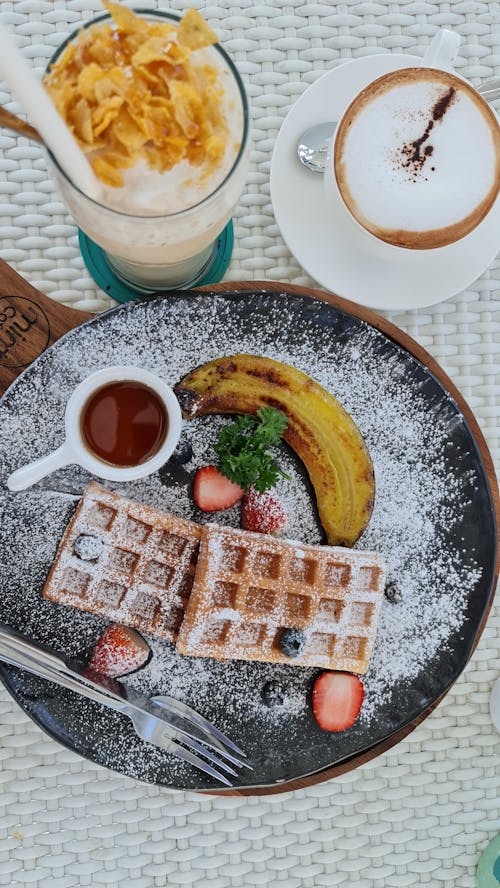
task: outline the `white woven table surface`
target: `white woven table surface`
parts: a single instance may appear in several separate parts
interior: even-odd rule
[[[294,793],[248,799],[200,797],[137,784],[86,762],[57,745],[29,721],[2,688],[0,702],[0,884],[60,887],[116,885],[138,888],[185,885],[210,888],[254,886],[387,888],[421,885],[472,888],[479,851],[500,830],[499,743],[488,716],[488,695],[500,669],[500,607],[494,608],[473,659],[439,708],[405,741],[371,763],[336,780]],[[455,27],[463,38],[458,67],[472,81],[500,74],[500,2],[413,2],[342,2],[220,0],[211,4],[176,1],[174,10],[198,5],[221,35],[245,80],[252,108],[254,149],[248,183],[235,217],[235,249],[227,279],[268,279],[312,285],[282,241],[269,199],[269,171],[272,148],[281,122],[297,97],[326,70],[351,57],[393,51],[422,54],[438,26]],[[37,146],[0,132],[0,256],[55,300],[97,312],[112,304],[87,275],[78,249],[76,229],[55,191]],[[472,406],[499,466],[500,263],[498,259],[471,289],[434,308],[391,316],[440,361]],[[99,0],[2,0],[0,11],[13,25],[27,57],[41,75],[49,57],[67,33],[100,10]],[[0,102],[16,113],[20,110],[2,86]],[[148,9],[159,4],[139,1],[134,5]]]

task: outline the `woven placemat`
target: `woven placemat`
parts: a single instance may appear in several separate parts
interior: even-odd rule
[[[488,713],[488,696],[494,680],[500,673],[500,610],[495,607],[472,661],[443,703],[406,741],[371,763],[336,780],[303,791],[251,799],[198,797],[140,785],[83,761],[42,734],[2,690],[0,694],[0,885],[25,885],[55,888],[106,885],[152,888],[158,886],[311,888],[349,884],[359,888],[401,888],[418,885],[472,888],[479,852],[500,828],[498,736],[493,732]],[[297,96],[326,70],[348,58],[389,51],[423,52],[438,26],[454,27],[464,38],[457,67],[472,80],[500,75],[500,3],[403,0],[396,2],[332,2],[221,0],[216,4],[173,2],[174,10],[198,5],[218,31],[244,77],[252,107],[254,148],[247,186],[235,216],[236,245],[227,279],[270,279],[312,285],[280,239],[269,197],[269,168],[273,144],[281,122]],[[0,255],[53,299],[96,312],[111,304],[88,277],[78,249],[76,231],[47,174],[39,148],[4,132],[0,133]],[[500,264],[497,260],[471,289],[434,308],[391,316],[438,359],[472,405],[499,466]],[[26,56],[41,75],[52,52],[69,31],[101,9],[98,0],[19,0],[3,3],[0,12],[15,29]],[[2,87],[0,102],[16,113],[21,111]],[[136,1],[135,7],[150,8],[158,3]]]

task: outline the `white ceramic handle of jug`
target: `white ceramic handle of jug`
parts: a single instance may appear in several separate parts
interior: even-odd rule
[[[14,491],[24,490],[58,469],[75,462],[75,457],[67,443],[66,441],[58,449],[43,457],[14,471],[7,480],[7,486],[9,490]]]

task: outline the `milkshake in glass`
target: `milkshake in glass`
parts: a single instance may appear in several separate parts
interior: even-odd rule
[[[212,261],[218,237],[228,222],[243,189],[248,165],[248,106],[242,81],[234,65],[220,45],[216,44],[193,50],[189,62],[197,77],[208,71],[215,80],[216,92],[220,99],[220,114],[225,122],[227,137],[221,157],[212,165],[191,163],[185,156],[166,170],[153,168],[148,162],[148,144],[134,163],[119,171],[124,183],[119,188],[103,181],[99,200],[92,199],[78,188],[49,151],[48,158],[50,169],[77,224],[87,236],[105,251],[107,261],[116,275],[127,285],[144,292],[190,286],[201,279]],[[140,15],[141,21],[177,25],[180,19],[169,13],[152,11]],[[49,93],[53,67],[79,36],[75,32],[59,49],[49,65],[46,80]],[[113,19],[105,15],[88,24],[85,29],[111,25],[114,30]],[[86,152],[91,162],[100,153],[98,149]],[[188,149],[196,152],[196,136]],[[105,144],[105,131],[96,143]],[[129,67],[124,71],[128,77],[134,76]]]

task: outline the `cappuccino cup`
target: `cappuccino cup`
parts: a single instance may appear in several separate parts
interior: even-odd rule
[[[421,66],[404,68],[385,74],[369,84],[355,97],[342,116],[335,133],[325,176],[326,189],[336,188],[349,214],[362,229],[379,240],[400,248],[424,250],[447,246],[466,236],[482,222],[496,201],[500,188],[500,125],[494,111],[470,84],[448,69],[453,59],[452,45],[458,48],[458,37],[449,31],[440,31]]]

